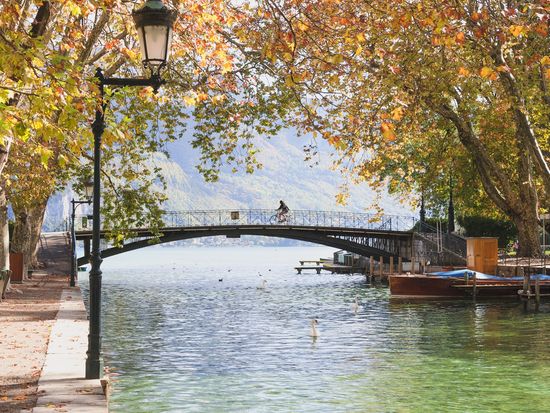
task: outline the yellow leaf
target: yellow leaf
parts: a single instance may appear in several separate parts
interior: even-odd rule
[[[32,65],[38,68],[42,68],[46,65],[45,64],[43,60],[38,58],[39,57],[33,57],[32,60]]]
[[[340,79],[338,75],[336,74],[334,74],[329,77],[329,84],[332,86],[338,86],[340,83]]]
[[[308,27],[307,25],[300,21],[296,24],[296,27],[300,30],[304,32],[307,31]]]
[[[183,99],[185,103],[189,106],[194,106],[196,102],[196,99],[194,97],[190,96],[184,96]]]
[[[241,29],[240,29],[236,31],[236,33],[237,37],[242,41],[246,40],[247,38],[247,34],[245,30]]]
[[[327,134],[325,137],[328,143],[334,146],[340,142],[340,137],[333,135]]]
[[[402,107],[398,107],[391,111],[392,117],[392,119],[397,121],[401,120],[404,114],[404,110]]]
[[[510,26],[509,30],[512,35],[516,37],[520,36],[524,31],[524,27],[522,26],[517,25],[514,25]]]
[[[468,69],[464,67],[460,67],[458,72],[460,76],[468,76],[470,73]]]
[[[62,154],[61,154],[58,159],[58,163],[61,168],[64,168],[67,163],[68,160],[66,156]]]
[[[544,73],[545,73],[545,77],[546,79],[550,79],[550,68],[546,69]]]
[[[492,68],[488,67],[483,67],[480,72],[480,75],[485,78],[489,78],[494,72],[494,71]]]
[[[327,56],[326,61],[330,63],[337,64],[341,63],[343,61],[343,57],[341,54],[337,54],[335,55]]]
[[[541,64],[544,65],[550,65],[550,56],[544,56],[540,61]]]
[[[47,148],[42,147],[38,147],[36,151],[38,155],[39,155],[41,159],[41,162],[45,168],[48,166],[48,162],[52,155],[53,155],[53,151]]]
[[[365,42],[365,37],[363,33],[360,33],[356,35],[357,40],[360,42]]]
[[[77,5],[72,2],[71,1],[68,5],[70,13],[74,16],[76,17],[81,15],[82,13],[81,7]]]
[[[213,103],[219,103],[224,101],[225,99],[225,95],[221,94],[220,94],[213,96],[212,99],[211,99]]]
[[[283,57],[284,61],[288,62],[292,61],[293,57],[291,53],[287,52],[286,51],[283,55]]]
[[[385,122],[384,121],[381,125],[381,130],[384,137],[385,138],[390,141],[394,141],[396,138],[396,136],[393,130],[394,128],[393,124]]]
[[[337,204],[341,205],[345,205],[347,204],[347,200],[349,196],[349,194],[345,193],[340,193],[336,195],[336,200]]]
[[[295,72],[292,75],[293,79],[295,83],[301,82],[306,78],[305,73],[301,73]]]
[[[271,59],[273,56],[273,55],[272,51],[270,47],[266,46],[265,48],[264,46],[264,55],[267,59]]]
[[[232,70],[233,68],[233,66],[231,62],[227,60],[223,62],[222,67],[222,74],[224,74]]]
[[[295,84],[293,80],[291,75],[287,75],[285,78],[285,84],[287,87],[291,87],[295,85]]]

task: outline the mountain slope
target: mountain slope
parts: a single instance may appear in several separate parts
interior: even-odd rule
[[[335,198],[343,181],[339,173],[330,169],[331,159],[326,147],[321,149],[317,165],[309,165],[305,162],[302,147],[306,138],[298,138],[289,130],[285,130],[276,137],[269,139],[258,139],[257,144],[261,151],[258,157],[264,167],[251,175],[242,172],[234,173],[224,169],[221,173],[219,181],[215,183],[205,182],[194,166],[199,162],[199,154],[184,140],[171,143],[167,149],[170,154],[170,159],[158,154],[156,162],[162,169],[168,185],[168,200],[164,206],[165,210],[216,209],[277,209],[280,199],[284,200],[291,209],[351,211],[356,212],[373,212],[372,206],[377,194],[365,185],[352,187],[348,206],[337,205]],[[46,216],[45,227],[50,230],[59,228],[60,222],[70,214],[70,201],[72,193],[69,189],[51,198]],[[401,205],[396,199],[383,193],[379,203],[386,214],[405,215],[415,214],[410,207]],[[86,213],[86,207],[82,206],[77,213]]]

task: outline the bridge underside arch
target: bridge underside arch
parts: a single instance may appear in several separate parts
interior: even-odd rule
[[[264,236],[291,239],[313,243],[344,250],[364,256],[382,257],[387,258],[391,256],[396,257],[400,256],[406,258],[410,257],[412,241],[412,234],[407,233],[393,234],[380,232],[350,231],[346,234],[333,228],[322,230],[311,230],[311,228],[287,228],[282,226],[273,228],[260,227],[256,228],[226,228],[192,229],[166,232],[157,243],[151,243],[151,238],[146,238],[125,244],[121,247],[113,247],[102,250],[101,255],[105,258],[138,249],[169,242],[214,236],[239,237],[243,235]],[[78,258],[78,265],[83,265],[89,262],[89,255]]]

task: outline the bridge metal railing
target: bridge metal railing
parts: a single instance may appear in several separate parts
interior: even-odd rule
[[[386,215],[333,211],[291,210],[285,220],[281,222],[277,219],[276,210],[266,209],[237,209],[233,210],[202,210],[180,211],[166,211],[163,217],[163,221],[166,227],[222,226],[245,225],[289,225],[319,227],[355,228],[375,230],[394,231],[411,231],[416,223],[416,218],[411,216]]]
[[[418,258],[423,258],[428,260],[434,264],[459,265],[465,264],[466,260],[466,239],[458,235],[444,232],[424,222],[419,222],[415,227],[415,236],[423,241],[422,247],[417,249]]]

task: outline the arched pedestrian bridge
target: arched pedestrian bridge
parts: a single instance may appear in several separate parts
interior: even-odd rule
[[[276,237],[299,240],[329,246],[366,256],[401,257],[408,260],[412,255],[414,218],[405,216],[323,211],[291,210],[286,220],[279,222],[273,210],[254,209],[252,210],[203,210],[166,212],[163,218],[164,226],[161,230],[161,235],[158,242],[163,243],[188,239],[215,236],[225,236],[229,238],[238,238],[245,235]],[[131,229],[135,236],[121,247],[106,246],[101,253],[104,258],[152,245],[153,234],[149,228]],[[76,230],[76,239],[84,241],[85,255],[78,258],[78,266],[89,262],[91,230]],[[108,231],[102,231],[103,238]]]

